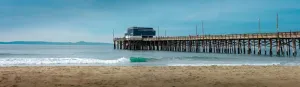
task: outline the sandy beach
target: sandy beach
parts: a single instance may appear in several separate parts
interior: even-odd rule
[[[178,66],[167,67],[169,66],[161,67],[144,67],[140,66],[130,67],[115,67],[93,66],[27,66],[23,67],[0,67],[0,87],[300,87],[300,67],[296,66],[290,67],[292,66],[205,66],[197,67],[186,66],[182,67]]]

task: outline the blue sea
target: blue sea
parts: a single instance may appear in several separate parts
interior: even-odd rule
[[[178,52],[154,51],[138,51],[118,50],[114,50],[112,45],[12,45],[6,44],[4,45],[0,45],[0,66],[208,66],[212,65],[227,66],[253,65],[255,66],[266,65],[275,65],[292,66],[296,66],[300,65],[300,61],[299,57],[280,57],[265,55],[260,56],[252,54],[253,55],[241,54],[228,54],[206,53],[200,53]],[[129,58],[136,57],[144,58],[148,61],[134,62]]]

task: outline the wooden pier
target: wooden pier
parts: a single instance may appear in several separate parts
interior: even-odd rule
[[[274,56],[272,55],[283,56],[297,56],[297,46],[300,50],[300,32],[279,32],[275,33],[264,33],[242,34],[238,34],[216,35],[210,35],[190,36],[186,36],[164,37],[142,38],[114,38],[114,49],[131,50],[147,50],[166,51],[183,52],[212,53],[216,53],[239,54],[248,54],[267,55]],[[273,50],[277,51],[274,54]]]

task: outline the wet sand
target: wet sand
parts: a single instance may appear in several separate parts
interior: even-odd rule
[[[93,66],[51,66],[30,66],[26,67],[0,67],[0,87],[300,87],[300,67],[298,66],[290,67],[292,66],[212,66],[190,67],[187,66],[183,67],[178,66],[170,67],[144,67],[140,66],[132,67],[115,67]]]

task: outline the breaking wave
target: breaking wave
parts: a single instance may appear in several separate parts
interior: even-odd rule
[[[107,65],[128,65],[130,66],[148,64],[153,65],[160,64],[163,66],[210,66],[214,65],[221,66],[240,66],[244,65],[259,66],[277,65],[288,66],[300,66],[300,61],[298,60],[293,59],[289,60],[281,60],[271,61],[267,60],[261,61],[252,60],[254,61],[248,60],[221,60],[221,58],[215,57],[203,57],[194,56],[190,57],[182,57],[162,58],[157,58],[137,57],[128,57],[130,58],[123,57],[114,59],[110,59],[90,58],[0,58],[0,66],[42,66],[47,65],[45,66],[51,65],[49,66],[56,65]]]
[[[123,58],[116,59],[112,60],[106,60],[91,58],[0,58],[0,66],[6,66],[23,65],[45,65],[60,64],[64,65],[65,64],[112,64],[125,62],[129,62],[129,59],[123,57]]]

